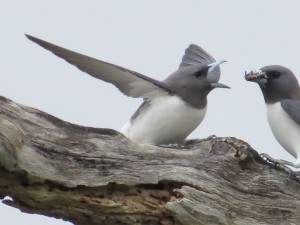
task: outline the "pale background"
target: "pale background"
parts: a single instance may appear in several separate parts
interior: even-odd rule
[[[176,70],[186,47],[191,43],[199,44],[218,60],[226,59],[228,63],[222,64],[222,76],[220,82],[232,86],[231,90],[218,89],[209,94],[209,107],[206,117],[201,125],[189,138],[197,138],[206,137],[213,134],[219,136],[232,136],[245,140],[260,152],[266,152],[277,158],[293,160],[275,140],[267,124],[264,101],[257,85],[245,81],[243,77],[245,70],[258,69],[264,65],[277,64],[286,66],[293,70],[296,74],[300,74],[300,1],[294,0],[223,0],[213,0],[201,1],[197,0],[167,1],[156,0],[148,1],[135,0],[119,1],[115,0],[105,1],[63,1],[59,0],[43,1],[20,1],[0,1],[0,17],[1,29],[0,56],[1,60],[0,73],[0,95],[10,98],[19,103],[40,109],[69,122],[88,126],[119,129],[140,104],[142,100],[129,98],[121,94],[114,86],[95,79],[84,73],[26,39],[24,33],[30,34],[65,47],[136,71],[160,80]],[[0,225],[52,225],[69,224],[63,221],[34,215],[23,214],[16,210],[0,203]]]

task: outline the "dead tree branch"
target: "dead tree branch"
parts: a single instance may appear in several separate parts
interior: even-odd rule
[[[2,97],[0,103],[0,199],[10,196],[4,203],[20,209],[24,212],[40,214],[64,219],[78,225],[113,225],[122,224],[135,225],[140,224],[155,225],[159,224],[164,225],[237,224],[298,224],[300,220],[300,186],[298,182],[291,179],[285,172],[271,167],[262,161],[256,151],[243,141],[233,138],[217,138],[189,141],[183,149],[176,149],[137,144],[132,142],[114,130],[83,127],[65,122],[38,110],[21,105]]]

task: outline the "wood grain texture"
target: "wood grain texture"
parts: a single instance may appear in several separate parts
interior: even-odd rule
[[[84,127],[68,123],[38,110],[18,104],[1,96],[0,101],[0,197],[4,203],[20,209],[24,212],[41,214],[63,219],[78,225],[113,225],[122,224],[135,225],[140,224],[159,225],[241,224],[300,224],[300,186],[297,180],[292,180],[284,171],[268,166],[247,143],[232,137],[213,138],[188,141],[184,147],[180,149],[137,144],[132,142],[115,130]],[[9,195],[11,199],[4,197]]]

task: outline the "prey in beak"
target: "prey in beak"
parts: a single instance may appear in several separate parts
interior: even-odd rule
[[[248,74],[245,70],[245,76],[244,76],[247,81],[255,82],[259,84],[265,84],[267,83],[267,79],[269,78],[266,73],[267,72],[258,71],[260,72],[254,71],[250,71]]]

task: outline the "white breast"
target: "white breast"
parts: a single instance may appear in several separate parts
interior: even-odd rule
[[[293,121],[290,117],[284,110],[282,107],[280,102],[276,103],[267,105],[267,115],[269,124],[274,135],[277,140],[282,146],[287,151],[296,158],[300,158],[300,128],[297,123]]]
[[[182,143],[188,135],[200,124],[204,117],[206,112],[206,107],[200,110],[189,106],[182,100],[178,97],[174,96],[163,96],[152,101],[150,107],[143,111],[141,116],[136,118],[132,125],[130,121],[129,121],[122,127],[121,132],[125,134],[130,139],[140,143],[159,144]]]

